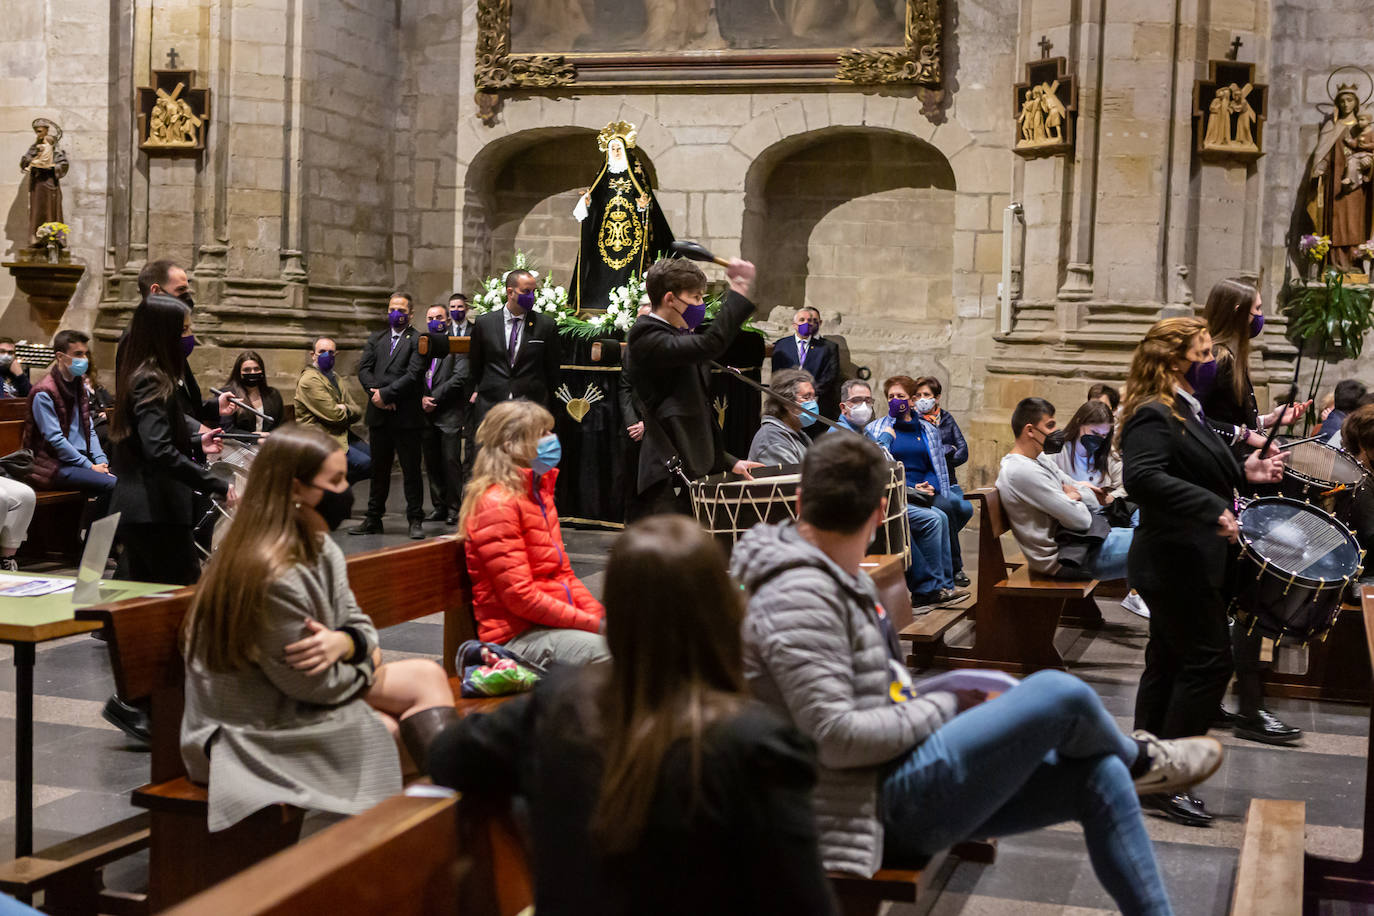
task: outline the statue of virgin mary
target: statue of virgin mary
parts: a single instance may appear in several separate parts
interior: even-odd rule
[[[1311,162],[1309,203],[1306,207],[1316,234],[1331,237],[1330,264],[1344,271],[1354,270],[1355,250],[1374,234],[1374,188],[1368,179],[1358,183],[1342,183],[1347,173],[1347,155],[1356,146],[1350,135],[1363,107],[1356,84],[1340,84],[1333,98],[1334,110],[1322,124]]]
[[[598,147],[606,156],[601,172],[576,205],[574,215],[581,224],[580,247],[569,289],[569,301],[579,309],[605,309],[611,290],[627,284],[631,276],[639,276],[668,249],[674,237],[658,204],[646,173],[633,153],[637,137],[634,125],[617,120],[598,134]]]

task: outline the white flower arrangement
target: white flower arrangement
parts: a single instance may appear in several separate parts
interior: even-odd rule
[[[628,283],[611,291],[607,307],[603,313],[589,317],[586,323],[598,330],[613,330],[627,332],[636,319],[638,307],[645,292],[642,278],[632,275]]]
[[[470,309],[473,314],[482,314],[502,308],[507,301],[505,277],[512,270],[527,270],[540,284],[536,290],[536,302],[531,310],[550,315],[561,324],[575,313],[569,307],[566,288],[554,284],[551,276],[541,276],[540,272],[529,267],[528,257],[524,251],[516,251],[511,268],[497,276],[491,277],[484,281],[482,291],[476,297]]]

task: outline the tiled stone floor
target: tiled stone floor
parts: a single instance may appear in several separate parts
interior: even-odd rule
[[[1298,748],[1270,748],[1220,735],[1229,751],[1220,773],[1196,792],[1219,817],[1211,829],[1190,829],[1153,817],[1147,821],[1176,911],[1182,915],[1226,913],[1246,808],[1251,797],[1294,798],[1307,802],[1309,851],[1354,857],[1361,837],[1368,708],[1340,704],[1276,699],[1272,706],[1282,717],[1308,731]],[[148,779],[148,758],[99,717],[100,707],[113,688],[105,644],[84,635],[42,646],[36,669],[36,849],[131,815],[128,792]],[[953,863],[932,909],[942,916],[953,914],[1087,914],[1112,911],[1112,902],[1091,872],[1077,824],[1002,840],[994,866]],[[1072,670],[1092,683],[1123,727],[1128,727],[1145,638],[1145,623],[1109,601],[1101,602],[1109,626],[1093,635],[1061,630],[1061,650],[1073,660]],[[13,843],[13,671],[8,648],[0,648],[0,855],[6,855]],[[564,532],[575,570],[599,596],[607,552],[616,532],[568,529]],[[437,658],[442,642],[438,615],[383,631],[383,651],[391,658],[419,655]],[[336,536],[347,553],[405,542],[401,518],[387,517],[387,535],[362,537]],[[135,858],[109,874],[113,886],[136,889],[144,863]],[[913,916],[917,908],[894,905],[890,916]],[[976,538],[970,529],[964,539],[968,557],[976,550]],[[1331,913],[1366,912],[1340,905],[1326,908]],[[436,523],[425,523],[432,535],[450,530]]]

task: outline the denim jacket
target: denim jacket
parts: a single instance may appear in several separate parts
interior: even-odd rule
[[[927,448],[931,457],[931,462],[939,482],[938,493],[943,496],[950,496],[951,476],[945,458],[946,452],[940,430],[924,418],[913,414],[913,418],[917,420]],[[865,434],[888,451],[895,440],[895,421],[890,415],[884,415],[870,422],[865,429]]]

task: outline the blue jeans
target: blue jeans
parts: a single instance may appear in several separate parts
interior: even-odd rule
[[[1113,580],[1127,578],[1127,560],[1135,529],[1113,527],[1102,543],[1088,558],[1086,563],[1077,569],[1064,568],[1056,578]]]
[[[912,563],[906,574],[907,587],[914,595],[925,594],[953,587],[953,570],[950,549],[949,523],[945,514],[938,509],[908,505],[906,510],[911,536]]]
[[[960,572],[963,568],[959,534],[971,519],[973,512],[972,504],[965,499],[962,489],[957,485],[952,485],[948,496],[936,495],[934,505],[946,515],[949,523],[949,534],[951,546],[951,559],[953,572]]]
[[[902,759],[882,783],[882,814],[886,835],[885,860],[899,867],[962,841],[1021,833],[1072,820],[1081,822],[1094,872],[1124,914],[1165,914],[1172,913],[1128,768],[1138,759],[1139,745],[1120,731],[1094,691],[1078,678],[1058,671],[1042,671],[1028,677],[1014,690],[969,710],[947,723]]]
[[[371,457],[367,443],[360,440],[349,444],[346,455],[347,466],[346,479],[350,486],[361,480],[368,479],[371,475]]]
[[[116,482],[116,477],[109,474],[103,474],[97,471],[72,465],[64,465],[55,472],[53,479],[54,486],[81,491],[93,495],[109,494],[113,492]]]

